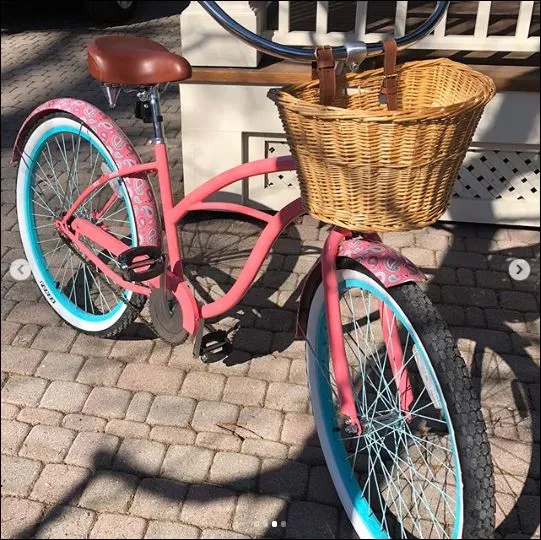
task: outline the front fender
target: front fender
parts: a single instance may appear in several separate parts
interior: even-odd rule
[[[12,164],[20,160],[28,133],[39,120],[48,115],[55,112],[66,112],[84,122],[99,138],[120,168],[140,164],[141,160],[132,144],[117,124],[98,108],[84,101],[70,98],[61,98],[48,101],[34,109],[25,120],[18,133],[15,142],[12,155]],[[161,245],[161,226],[154,196],[151,185],[146,174],[142,173],[124,179],[124,183],[131,201],[137,225],[139,245],[157,246]]]
[[[388,288],[397,286],[407,282],[423,281],[427,279],[422,271],[413,263],[394,249],[385,245],[380,240],[357,237],[344,241],[340,246],[337,258],[354,260],[376,277],[384,287]],[[297,316],[296,337],[301,338],[305,337],[310,303],[314,293],[321,281],[321,265],[319,259],[313,266],[305,279],[300,298]]]

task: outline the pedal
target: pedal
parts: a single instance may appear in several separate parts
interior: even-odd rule
[[[221,330],[217,330],[204,335],[201,340],[200,351],[200,358],[203,363],[211,363],[225,360],[231,353],[233,349],[232,343],[228,336],[228,332]]]
[[[117,259],[125,279],[132,282],[142,282],[160,276],[165,270],[165,258],[160,247],[154,246],[139,246],[130,248],[120,254]]]

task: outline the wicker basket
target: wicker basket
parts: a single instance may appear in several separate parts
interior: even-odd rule
[[[383,68],[344,76],[332,106],[319,105],[319,80],[269,91],[269,96],[277,105],[291,151],[296,160],[301,193],[307,212],[322,221],[354,230],[395,231],[422,228],[435,222],[445,211],[450,199],[457,174],[485,106],[495,94],[495,85],[489,77],[459,63],[447,59],[407,62],[397,68],[398,110],[390,111],[378,101],[383,78]]]

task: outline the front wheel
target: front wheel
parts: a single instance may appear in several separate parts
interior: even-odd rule
[[[467,371],[448,329],[431,302],[416,284],[408,283],[389,290],[357,263],[347,260],[337,268],[343,332],[358,416],[362,426],[362,435],[348,433],[340,416],[337,394],[329,356],[323,285],[318,286],[310,306],[306,340],[307,372],[313,411],[320,441],[333,482],[343,505],[358,535],[363,538],[492,538],[494,526],[494,485],[489,444],[479,402],[473,390]],[[382,320],[394,326],[400,338],[403,368],[407,373],[413,397],[409,407],[405,408],[397,378],[391,367],[389,347],[382,328]],[[387,308],[385,318],[379,317],[383,306]]]

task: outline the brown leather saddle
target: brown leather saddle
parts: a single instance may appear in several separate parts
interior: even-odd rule
[[[160,83],[185,80],[191,77],[191,66],[185,58],[171,52],[159,43],[147,38],[124,35],[109,36],[99,37],[89,44],[87,57],[89,73],[96,79],[106,84],[131,85],[154,85]]]

